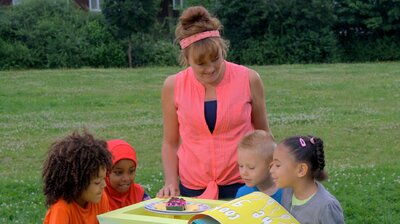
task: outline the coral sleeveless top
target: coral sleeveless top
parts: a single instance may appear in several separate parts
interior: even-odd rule
[[[225,72],[223,78],[216,88],[217,108],[217,113],[215,127],[212,134],[207,125],[204,114],[205,90],[204,86],[195,78],[195,74],[191,67],[187,68],[176,75],[174,94],[174,98],[179,124],[179,131],[181,139],[181,144],[178,150],[179,168],[179,175],[181,183],[188,188],[197,190],[202,189],[206,189],[204,193],[198,198],[218,199],[218,185],[228,185],[236,183],[242,183],[239,173],[237,162],[237,145],[241,137],[253,129],[251,121],[251,93],[249,79],[249,72],[248,68],[225,61]]]

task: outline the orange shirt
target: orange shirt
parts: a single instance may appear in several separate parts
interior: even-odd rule
[[[191,189],[207,189],[199,198],[218,199],[218,185],[228,185],[242,182],[239,173],[237,162],[237,145],[241,137],[250,131],[254,129],[251,122],[251,114],[252,110],[251,99],[251,93],[249,79],[249,69],[243,66],[238,65],[225,61],[226,68],[223,78],[216,88],[217,112],[216,122],[214,131],[210,134],[204,115],[205,88],[195,77],[194,71],[190,67],[179,73],[176,77],[174,92],[174,98],[179,124],[179,132],[181,139],[181,144],[178,150],[179,167],[179,178],[183,185]]]
[[[110,211],[117,209],[143,201],[144,194],[144,190],[142,186],[136,183],[132,184],[127,192],[121,193],[113,189],[110,183],[109,182],[109,178],[107,178],[107,185],[105,189],[109,202]]]
[[[100,203],[88,203],[87,207],[83,208],[75,202],[69,203],[62,199],[60,199],[48,209],[44,220],[44,224],[94,224],[99,223],[97,219],[97,215],[104,213],[109,211],[109,206],[107,197],[104,191],[101,198]]]

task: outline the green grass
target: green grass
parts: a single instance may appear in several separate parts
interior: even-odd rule
[[[121,138],[131,143],[137,149],[139,164],[136,181],[142,184],[153,197],[163,184],[160,153],[162,134],[162,123],[160,97],[162,83],[167,76],[181,70],[177,67],[160,67],[159,68],[113,69],[45,70],[21,71],[0,71],[0,223],[41,223],[45,213],[44,200],[41,190],[41,166],[49,146],[53,141],[70,133],[74,130],[81,130],[85,127],[98,137],[106,139]],[[346,223],[396,223],[400,218],[400,137],[400,62],[387,63],[355,64],[289,65],[252,67],[260,73],[264,82],[270,125],[277,140],[296,134],[314,134],[324,139],[327,164],[330,180],[324,184],[340,201],[345,213]]]

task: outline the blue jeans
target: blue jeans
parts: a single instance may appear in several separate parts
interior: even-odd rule
[[[219,192],[219,199],[234,199],[239,188],[243,186],[245,184],[241,183],[234,183],[236,184],[222,186],[218,186]],[[195,190],[187,188],[180,183],[179,185],[180,191],[181,196],[191,197],[195,197],[201,195],[205,190],[206,189]]]

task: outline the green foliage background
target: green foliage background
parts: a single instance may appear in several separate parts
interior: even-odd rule
[[[183,9],[172,10],[172,15],[178,15],[184,8],[194,5],[203,5],[219,18],[224,26],[224,38],[230,40],[230,49],[228,59],[241,64],[263,65],[268,64],[314,63],[381,61],[400,60],[400,1],[394,0],[371,1],[351,0],[312,0],[308,1],[254,0],[245,1],[235,0],[190,0],[184,2]],[[104,1],[103,13],[82,11],[66,0],[25,0],[23,4],[7,7],[0,7],[0,69],[47,68],[110,67],[126,67],[129,63],[128,52],[132,53],[132,66],[164,65],[177,65],[178,47],[173,45],[175,23],[177,18],[163,18],[161,14],[156,15],[159,0],[146,1],[134,0],[120,2],[116,1]]]
[[[400,60],[400,2],[396,0],[372,1],[346,0],[329,1],[323,0],[313,0],[309,1],[299,0],[292,1],[270,0],[253,0],[249,1],[231,0],[218,0],[212,9],[224,25],[226,37],[231,41],[231,50],[230,59],[245,64],[273,64],[327,62],[348,62]]]
[[[0,9],[0,69],[21,68],[70,68],[86,66],[99,67],[118,67],[124,64],[124,54],[119,43],[115,41],[109,32],[105,28],[101,15],[89,14],[77,9],[72,5],[60,0],[53,1],[45,0],[33,0],[20,5]]]

